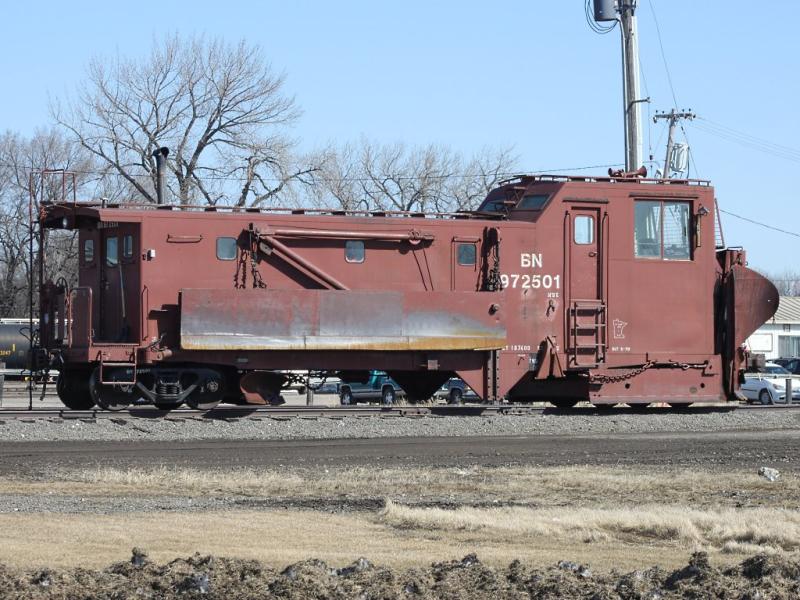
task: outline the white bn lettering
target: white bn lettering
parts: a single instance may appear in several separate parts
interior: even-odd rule
[[[520,266],[523,268],[533,268],[542,267],[542,253],[522,253],[520,256]]]

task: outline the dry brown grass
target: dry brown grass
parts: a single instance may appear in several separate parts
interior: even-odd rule
[[[401,502],[447,500],[459,503],[512,503],[538,506],[605,507],[642,504],[678,504],[699,507],[737,506],[741,504],[765,504],[777,508],[800,508],[800,478],[785,475],[772,484],[752,472],[716,472],[645,468],[560,467],[556,468],[513,467],[498,468],[472,467],[458,469],[390,469],[368,468],[296,470],[262,469],[205,470],[154,466],[130,469],[103,468],[59,474],[46,481],[25,481],[0,478],[0,493],[65,493],[92,496],[115,495],[178,495],[284,497],[390,498]]]
[[[167,496],[281,498],[388,498],[384,511],[341,514],[293,510],[229,510],[185,513],[171,512],[120,514],[0,514],[0,560],[18,565],[99,566],[127,557],[133,545],[146,548],[160,561],[197,551],[262,560],[277,567],[312,556],[343,565],[362,555],[383,564],[404,567],[460,557],[474,551],[490,564],[506,564],[516,557],[541,566],[565,559],[589,563],[596,567],[630,569],[658,564],[667,568],[685,564],[687,553],[699,547],[710,551],[717,561],[733,562],[756,551],[800,553],[800,482],[789,473],[773,484],[750,472],[717,472],[643,468],[536,468],[530,467],[439,469],[370,468],[289,470],[234,469],[225,471],[159,467],[144,467],[127,470],[106,468],[60,473],[47,480],[0,479],[0,494],[56,494],[103,497]],[[457,509],[423,508],[426,503],[468,505]]]
[[[524,507],[508,507],[484,509],[464,507],[453,509],[407,507],[388,501],[381,515],[386,523],[398,528],[431,531],[461,531],[481,533],[484,537],[505,541],[514,536],[552,537],[575,543],[604,543],[611,542],[640,544],[653,543],[676,545],[688,549],[702,547],[730,553],[744,551],[794,552],[800,549],[800,511],[761,508],[755,509],[696,510],[685,507],[656,505],[605,509],[535,509]]]
[[[610,539],[588,543],[572,533],[562,536],[526,532],[423,528],[400,528],[373,514],[342,515],[299,511],[231,511],[191,513],[136,513],[125,515],[0,514],[0,562],[18,566],[103,567],[115,560],[128,560],[133,546],[145,548],[155,560],[166,561],[197,552],[261,560],[278,568],[299,560],[316,557],[335,565],[345,565],[360,556],[367,556],[372,562],[401,568],[460,558],[475,551],[485,563],[500,566],[518,558],[531,565],[547,566],[565,559],[589,564],[598,569],[639,569],[657,564],[669,569],[685,564],[688,553],[694,546],[654,539]],[[709,549],[716,562],[733,563],[742,557]]]

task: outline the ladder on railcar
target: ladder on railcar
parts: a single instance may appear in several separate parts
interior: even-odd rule
[[[568,367],[577,369],[594,368],[605,362],[607,347],[607,332],[606,305],[603,300],[572,300],[568,309],[568,345],[567,349]]]

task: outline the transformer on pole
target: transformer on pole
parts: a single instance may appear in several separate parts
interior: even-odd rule
[[[667,145],[662,178],[669,179],[673,171],[680,172],[684,170],[679,163],[682,162],[681,157],[675,157],[674,133],[677,122],[681,119],[693,119],[697,116],[689,110],[676,111],[674,108],[668,113],[664,112],[656,114],[653,118],[653,122],[663,119],[669,120],[669,128]],[[683,150],[683,156],[688,162],[688,148]]]

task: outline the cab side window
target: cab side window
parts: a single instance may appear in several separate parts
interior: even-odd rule
[[[460,266],[474,266],[477,261],[477,249],[475,244],[469,243],[460,243],[457,248],[457,261]]]
[[[124,259],[132,259],[134,253],[133,235],[125,235],[123,238],[123,251],[122,255]]]
[[[115,235],[114,237],[106,237],[105,259],[106,265],[112,267],[117,266],[119,262],[118,253],[118,239]]]
[[[230,260],[235,260],[237,255],[237,242],[236,238],[230,237],[219,237],[216,241],[216,259],[229,261]]]
[[[83,261],[86,266],[94,262],[94,239],[85,239],[83,245]]]
[[[579,215],[575,217],[573,238],[576,245],[588,245],[594,243],[594,219],[592,216],[584,215]]]
[[[690,237],[690,204],[685,202],[651,201],[635,201],[634,210],[634,256],[638,258],[670,260],[691,260]]]
[[[690,260],[689,204],[684,202],[664,202],[663,207],[663,259],[668,260]]]
[[[365,259],[365,246],[363,241],[359,240],[349,240],[345,242],[345,260],[349,263],[363,263]]]
[[[636,201],[634,219],[634,248],[635,256],[641,258],[660,258],[661,252],[661,202]]]

